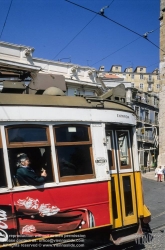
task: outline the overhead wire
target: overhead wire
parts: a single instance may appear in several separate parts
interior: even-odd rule
[[[80,30],[68,43],[63,47],[65,48],[63,48],[56,54],[57,55],[52,58],[54,59],[64,50],[70,45],[73,40],[75,40],[78,35],[92,22],[99,13],[100,12],[96,13],[98,12],[95,12],[95,16]],[[115,1],[113,0],[112,0],[110,4],[109,3],[108,7]],[[64,0],[66,1],[68,0]]]
[[[108,55],[101,59],[91,65],[92,66],[93,66],[98,63],[104,60],[110,56],[121,50],[131,44],[141,38],[139,36],[138,38],[125,45],[117,50]]]
[[[121,24],[114,20],[108,17],[103,14],[97,12],[85,7],[75,3],[69,0],[64,0],[72,4],[84,9],[94,13],[103,17],[120,26],[137,35],[140,37],[144,38],[144,39],[152,44],[160,50],[164,52],[165,54],[165,51],[164,51],[158,46],[150,40],[143,35],[142,35],[131,29],[127,27],[122,24]]]
[[[97,15],[97,14],[82,28],[67,44],[66,44],[63,49],[62,49],[56,54],[57,55],[52,58],[54,59],[65,49],[69,46],[69,43],[70,45],[72,41],[75,40],[76,37],[90,24],[94,19]]]
[[[11,7],[13,0],[11,0],[9,8],[7,13],[3,27],[0,35],[0,40],[1,38],[5,27],[8,17]]]
[[[99,60],[91,65],[92,66],[93,66],[98,63],[104,60],[110,56],[116,53],[122,49],[135,42],[142,37],[138,37],[138,38],[123,46],[110,54]],[[157,28],[153,30],[152,33],[156,31],[157,30],[159,29]]]
[[[110,18],[104,15],[103,15],[99,12],[94,11],[90,9],[75,3],[69,0],[64,0],[66,1],[81,8],[85,9],[96,14],[101,16],[111,21],[124,28],[137,35],[143,37],[142,35],[131,29],[121,24],[114,20],[113,20]]]

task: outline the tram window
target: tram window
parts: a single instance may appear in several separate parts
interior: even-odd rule
[[[26,147],[22,148],[10,148],[8,149],[9,161],[11,174],[13,177],[16,173],[17,165],[17,155],[20,153],[25,153],[29,157],[30,163],[30,167],[34,170],[36,174],[40,176],[42,168],[46,170],[47,174],[47,177],[46,182],[51,182],[53,181],[53,177],[51,163],[51,152],[50,147]]]
[[[31,163],[30,165],[39,176],[41,173],[41,169],[43,168],[45,169],[47,173],[47,177],[46,182],[53,182],[54,180],[54,173],[52,168],[51,153],[50,143],[49,138],[48,127],[40,126],[29,126],[23,125],[25,126],[17,126],[7,127],[6,130],[7,143],[9,159],[10,168],[11,172],[11,176],[14,176],[16,172],[17,167],[16,165],[17,159],[17,155],[21,153],[25,153],[28,156]]]
[[[0,188],[7,187],[7,182],[5,170],[4,161],[3,155],[3,151],[4,150],[0,149]]]
[[[124,191],[125,207],[125,212],[126,216],[127,216],[133,215],[133,205],[132,196],[131,183],[130,176],[124,176],[122,177],[123,179],[123,187]]]
[[[93,178],[94,176],[92,157],[92,145],[90,133],[89,126],[74,125],[64,125],[66,126],[56,127],[54,128],[55,136],[55,140],[56,154],[57,158],[60,177],[61,181],[69,180],[68,179],[68,178],[72,180],[76,179],[80,179]]]
[[[130,159],[130,152],[128,137],[128,131],[117,131],[118,148],[119,154],[120,165],[121,169],[130,168],[131,168]]]
[[[8,141],[10,143],[27,142],[45,142],[47,141],[46,128],[36,127],[11,127],[7,129]]]
[[[89,141],[89,136],[88,129],[87,127],[77,126],[69,126],[65,127],[61,127],[55,128],[56,133],[55,134],[56,138],[56,142],[70,142],[85,141]]]
[[[59,165],[60,175],[62,177],[68,175],[66,176],[75,175],[79,175],[92,174],[92,166],[91,162],[90,151],[89,146],[81,145],[82,146],[77,145],[75,146],[65,146],[57,147],[57,152]]]

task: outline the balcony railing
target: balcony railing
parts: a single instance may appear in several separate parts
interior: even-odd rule
[[[137,140],[140,141],[151,143],[154,143],[154,138],[149,136],[143,135],[137,135]]]
[[[138,122],[142,122],[143,120],[141,116],[137,116],[137,120]]]
[[[154,78],[147,78],[147,82],[150,83],[154,83]]]
[[[144,121],[146,123],[151,124],[152,123],[151,119],[145,118]]]

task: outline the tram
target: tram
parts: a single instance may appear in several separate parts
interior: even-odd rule
[[[142,181],[138,161],[136,130],[136,117],[133,109],[125,104],[125,92],[124,85],[122,84],[100,96],[95,97],[69,96],[63,95],[62,91],[54,88],[56,94],[51,95],[46,92],[41,95],[0,93],[0,164],[1,168],[0,175],[0,247],[10,246],[21,240],[21,244],[44,239],[54,239],[54,245],[58,237],[60,244],[66,239],[70,239],[74,237],[86,237],[104,242],[108,240],[114,244],[119,245],[140,238],[149,226],[151,215],[149,210],[144,203]],[[15,177],[17,156],[20,152],[27,154],[31,162],[31,166],[37,174],[43,167],[47,173],[46,183],[39,186],[21,185]]]

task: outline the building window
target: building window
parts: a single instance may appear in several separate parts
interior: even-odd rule
[[[143,68],[140,68],[140,71],[143,71]]]
[[[147,109],[145,112],[145,121],[147,122],[149,118],[149,111]]]
[[[157,75],[157,80],[160,80],[160,75]]]
[[[135,108],[135,112],[138,117],[139,115],[139,107],[136,106]]]
[[[158,123],[158,113],[155,112],[155,121],[157,125]]]
[[[72,125],[66,125],[54,127],[55,139],[55,145],[57,161],[58,165],[58,169],[61,181],[65,181],[79,179],[85,179],[94,178],[93,158],[92,149],[92,144],[90,132],[90,126]]]
[[[131,85],[133,89],[135,84],[133,83],[131,83],[131,84]]]
[[[132,73],[131,78],[134,79],[134,74],[133,75]]]
[[[115,67],[116,70],[118,70],[118,67]]]
[[[160,84],[157,84],[157,89],[161,88],[160,87]]]
[[[141,73],[140,75],[140,79],[143,79],[143,75]]]
[[[140,89],[143,89],[143,83],[140,83]]]
[[[47,177],[46,182],[53,182],[54,180],[54,174],[51,162],[51,152],[49,134],[49,127],[45,126],[27,125],[23,126],[19,125],[21,126],[11,126],[6,128],[6,136],[8,152],[9,160],[11,175],[13,178],[16,173],[17,154],[23,153],[27,154],[28,157],[31,163],[31,166],[35,172],[39,175],[40,175],[42,168],[46,170],[47,174]]]
[[[152,75],[149,75],[149,81],[153,80],[152,79]]]

